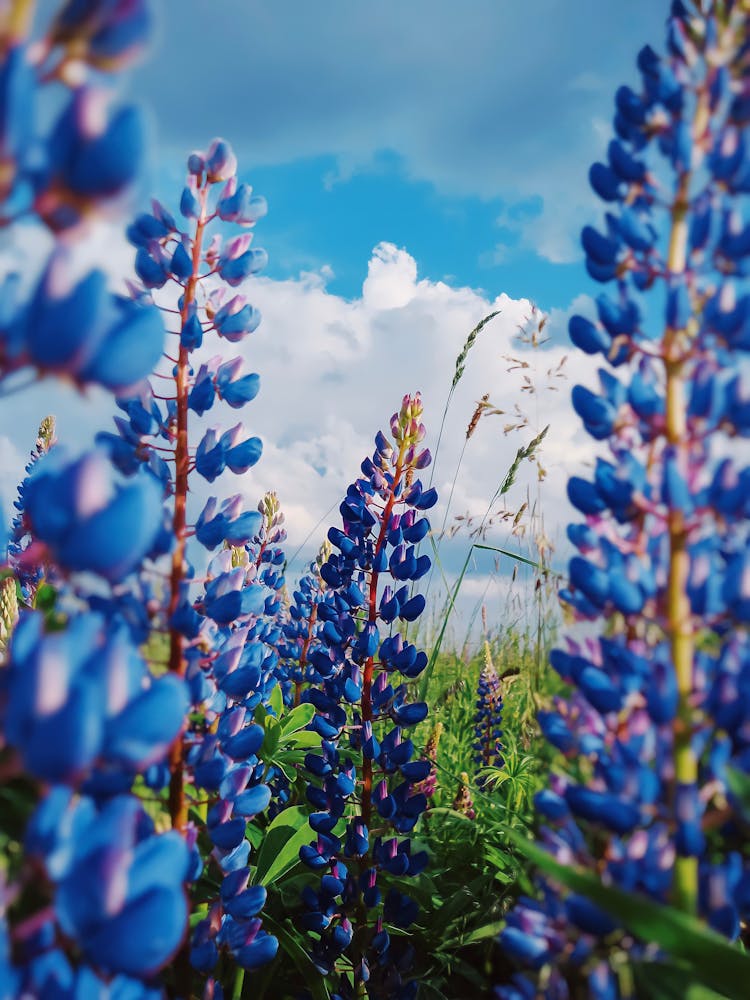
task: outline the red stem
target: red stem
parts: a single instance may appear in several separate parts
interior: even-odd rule
[[[186,503],[189,488],[188,477],[191,467],[188,437],[189,350],[180,343],[175,375],[176,407],[176,430],[174,456],[175,468],[174,508],[172,530],[175,543],[171,566],[168,617],[170,621],[179,604],[180,594],[185,577],[185,551],[187,534]],[[170,776],[168,799],[172,827],[184,835],[188,824],[188,805],[185,794],[184,771],[186,746],[184,734],[180,734],[171,747],[169,756]],[[184,287],[183,302],[180,312],[183,327],[188,320],[191,306],[194,302],[201,261],[203,236],[206,223],[206,203],[208,188],[200,190],[201,212],[196,224],[192,255],[192,273]],[[187,936],[173,962],[175,996],[187,998],[191,997],[191,971],[189,941]],[[170,627],[169,670],[182,678],[185,673],[184,638],[178,630]]]
[[[383,511],[380,528],[374,551],[374,558],[378,556],[383,547],[396,495],[397,489],[404,471],[403,462],[406,446],[402,442],[397,458],[393,479],[388,498]],[[372,721],[372,687],[375,659],[374,655],[368,658],[365,664],[361,703],[363,724]],[[369,830],[371,815],[371,801],[373,776],[372,761],[365,757],[363,761],[363,768],[361,809],[363,821]],[[370,576],[368,598],[368,624],[375,624],[377,619],[377,594],[379,573],[373,569]]]
[[[176,400],[175,485],[172,533],[176,541],[172,558],[168,613],[170,621],[178,606],[185,570],[186,524],[186,503],[190,462],[188,438],[189,350],[180,344],[175,380]],[[187,826],[188,814],[184,791],[183,738],[179,737],[172,746],[170,753],[169,811],[173,828],[184,832]],[[195,294],[201,261],[203,236],[206,223],[205,215],[207,188],[200,191],[201,213],[196,225],[192,254],[192,273],[185,286],[181,316],[183,325],[187,322]],[[183,653],[183,635],[176,629],[170,628],[169,670],[179,676],[184,676],[186,664]]]

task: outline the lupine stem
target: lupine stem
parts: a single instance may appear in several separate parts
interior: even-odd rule
[[[168,611],[170,619],[177,609],[184,576],[186,533],[186,506],[190,457],[188,438],[189,350],[181,344],[175,377],[176,395],[175,491],[172,533],[175,541],[170,578],[170,599]],[[187,825],[187,806],[184,794],[183,765],[183,740],[179,738],[170,751],[170,770],[169,805],[172,827],[183,832]],[[185,286],[181,316],[183,326],[187,322],[194,299],[201,261],[203,232],[206,224],[206,188],[201,193],[201,213],[197,222],[192,251],[192,272]],[[170,646],[169,669],[180,676],[184,676],[183,635],[175,628],[170,628]]]
[[[690,701],[693,690],[694,640],[690,600],[687,592],[690,563],[687,532],[682,511],[675,508],[668,512],[669,560],[667,595],[667,627],[678,691],[678,708],[675,721],[674,742],[675,798],[678,787],[695,785],[698,775],[697,759],[692,747],[692,713]],[[674,448],[679,460],[689,460],[686,430],[686,404],[679,330],[668,329],[665,335],[666,389],[666,440]],[[680,178],[672,210],[672,226],[669,245],[667,267],[671,275],[679,275],[685,272],[688,231],[687,217],[690,179],[690,171],[685,169]],[[698,858],[677,856],[675,864],[672,892],[674,904],[687,912],[696,913],[698,889]]]
[[[170,622],[178,606],[185,573],[186,521],[186,508],[190,462],[188,434],[189,350],[181,343],[175,375],[176,403],[175,486],[172,534],[175,540],[170,577],[170,597],[168,612]],[[188,807],[184,786],[184,740],[180,735],[170,749],[169,760],[170,773],[169,794],[169,809],[172,828],[184,834],[188,821]],[[192,251],[192,272],[185,286],[181,316],[183,325],[187,322],[195,295],[201,262],[203,233],[206,223],[206,207],[207,187],[200,191],[201,211],[196,227]],[[190,997],[191,988],[190,942],[186,939],[174,962],[176,996]],[[169,670],[182,677],[186,667],[183,651],[183,636],[179,630],[170,626],[170,645]]]
[[[7,34],[14,40],[25,38],[28,33],[35,6],[35,0],[12,0],[11,7],[7,17]]]

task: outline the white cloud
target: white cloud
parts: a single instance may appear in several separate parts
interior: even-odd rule
[[[592,458],[592,447],[570,405],[569,392],[573,381],[594,382],[596,366],[578,352],[572,352],[563,366],[570,381],[555,380],[559,391],[547,391],[548,375],[568,352],[560,346],[533,347],[518,341],[518,332],[531,312],[531,303],[501,295],[492,301],[479,291],[418,278],[415,260],[405,249],[382,243],[373,251],[361,297],[350,301],[327,292],[326,273],[304,274],[293,280],[252,279],[244,290],[265,317],[257,332],[238,345],[220,343],[217,351],[229,357],[241,350],[250,370],[261,373],[261,393],[240,414],[217,403],[201,423],[228,427],[240,420],[264,441],[264,454],[257,466],[241,478],[226,474],[212,486],[201,484],[192,501],[195,509],[211,492],[221,497],[240,491],[253,506],[266,490],[276,490],[287,516],[289,555],[311,534],[292,572],[293,576],[316,551],[329,525],[337,522],[339,502],[365,456],[372,453],[375,431],[384,428],[406,392],[422,391],[429,445],[434,453],[441,417],[459,353],[469,332],[491,311],[501,311],[480,333],[469,355],[449,411],[434,473],[442,504],[432,512],[433,527],[440,525],[468,424],[478,400],[485,394],[508,415],[483,417],[467,446],[455,487],[451,515],[468,512],[480,520],[516,454],[547,423],[550,427],[541,458],[548,474],[540,492],[547,536],[559,539],[571,513],[565,494],[566,479]],[[115,403],[105,392],[93,391],[85,398],[55,381],[46,381],[29,392],[0,401],[0,423],[9,436],[0,440],[0,468],[14,487],[23,467],[20,457],[32,447],[39,421],[48,411],[58,414],[59,439],[77,449],[89,443],[95,431],[110,426]],[[536,501],[534,466],[525,462],[504,505],[515,512],[527,498]],[[441,550],[446,574],[454,579],[469,547],[468,535],[463,531]],[[492,544],[522,552],[523,541],[509,536],[508,523],[498,519],[487,537]],[[527,428],[504,435],[502,426],[515,420],[516,405],[528,416]],[[476,554],[476,574],[492,573],[492,553]],[[113,270],[128,265],[120,248],[106,259]],[[467,587],[467,606],[477,601],[479,582]],[[560,328],[567,316],[554,312],[547,325]],[[538,385],[536,395],[522,388],[524,375]],[[216,341],[203,348],[207,357],[217,353]],[[500,577],[510,571],[507,559],[500,567]],[[496,604],[501,594],[493,583]]]
[[[443,501],[447,499],[468,424],[478,400],[488,392],[492,403],[510,415],[483,417],[466,450],[454,492],[452,513],[470,512],[480,519],[520,446],[527,443],[547,423],[551,424],[542,457],[549,476],[541,489],[549,535],[559,534],[570,512],[565,495],[566,478],[592,454],[591,446],[569,404],[570,383],[557,379],[558,391],[546,391],[547,371],[556,367],[568,352],[555,345],[536,349],[518,342],[517,335],[531,311],[531,303],[501,295],[491,301],[478,291],[419,279],[414,258],[405,250],[383,243],[374,249],[361,297],[351,302],[328,293],[323,280],[254,280],[246,290],[265,317],[257,333],[241,346],[248,363],[262,375],[261,395],[244,411],[249,427],[266,441],[263,460],[241,480],[243,491],[252,498],[265,489],[276,489],[288,514],[289,548],[292,552],[358,473],[361,460],[372,451],[374,433],[383,428],[405,392],[422,391],[429,444],[434,451],[442,413],[458,356],[469,332],[487,314],[499,308],[502,312],[483,329],[470,353],[450,408],[435,469],[435,481]],[[506,503],[518,509],[528,488],[536,491],[533,466],[525,464]],[[589,359],[570,356],[562,367],[574,381],[592,381]],[[529,417],[526,429],[503,436],[503,425],[512,420],[516,403]],[[537,396],[521,388],[523,374],[540,384]],[[466,547],[464,542],[455,541],[449,571]],[[510,354],[528,367],[511,372]],[[309,544],[311,554],[325,531],[320,529]],[[433,523],[439,526],[443,515],[442,505],[433,513]],[[555,313],[549,323],[561,324],[566,318]]]
[[[12,505],[16,497],[17,485],[23,476],[25,460],[20,450],[8,436],[3,434],[0,438],[0,502],[5,525],[8,524],[14,513]]]
[[[385,310],[402,308],[408,305],[417,293],[417,269],[416,262],[405,250],[400,249],[389,243],[381,243],[375,248],[368,266],[368,274],[363,285],[362,294],[363,305],[381,312]]]

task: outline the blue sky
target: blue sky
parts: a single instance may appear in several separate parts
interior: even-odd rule
[[[153,48],[124,88],[144,105],[151,126],[148,168],[128,210],[144,208],[150,193],[177,207],[187,153],[223,135],[238,153],[241,176],[268,198],[270,214],[257,225],[256,242],[270,252],[269,270],[243,288],[265,316],[257,333],[240,346],[249,368],[261,374],[261,393],[242,416],[264,442],[263,460],[246,476],[217,481],[218,496],[241,492],[252,507],[267,488],[277,490],[287,515],[290,553],[309,535],[303,555],[313,556],[340,497],[405,391],[422,390],[429,443],[433,448],[457,354],[471,328],[492,310],[502,310],[479,338],[454,398],[434,477],[444,504],[472,412],[485,392],[504,415],[483,419],[467,448],[448,520],[457,514],[481,516],[517,450],[549,422],[543,457],[548,474],[541,491],[545,535],[558,545],[556,564],[564,569],[564,526],[573,516],[564,492],[568,476],[584,473],[595,453],[569,403],[569,387],[579,381],[596,387],[596,365],[567,344],[567,318],[573,309],[588,309],[595,289],[585,273],[577,239],[581,227],[602,215],[586,181],[590,163],[606,151],[616,87],[636,79],[635,58],[642,44],[660,47],[668,0],[470,0],[460,5],[442,0],[338,0],[249,3],[245,0],[162,0]],[[8,506],[41,417],[54,411],[62,440],[79,449],[112,420],[113,401],[96,391],[84,399],[52,380],[0,403],[0,493]],[[497,621],[508,618],[510,564],[479,555],[462,589],[465,610],[486,594]],[[103,265],[115,283],[132,273],[133,252],[124,239],[121,218],[94,229],[83,249],[90,265]],[[531,314],[532,302],[546,312],[550,343],[540,352],[518,342],[518,329]],[[510,515],[538,497],[533,468],[525,465],[505,506]],[[543,526],[525,521],[526,537],[510,536],[501,513],[487,540],[502,547],[521,550]],[[469,544],[464,530],[442,550],[446,573],[456,574]],[[39,239],[25,232],[6,262],[39,261]],[[536,396],[521,388],[525,372],[539,385]],[[505,434],[504,425],[517,423],[516,406],[528,422]],[[561,364],[567,380],[546,376]]]
[[[578,264],[577,232],[597,208],[585,184],[589,163],[605,150],[615,88],[635,78],[635,54],[644,43],[661,44],[667,0],[471,0],[463,5],[437,0],[329,0],[315,5],[302,0],[263,4],[234,0],[164,0],[156,40],[148,61],[133,75],[132,88],[150,110],[156,142],[152,177],[166,188],[178,181],[186,152],[221,134],[237,148],[246,178],[268,197],[272,209],[265,242],[271,256],[270,276],[286,277],[327,264],[334,270],[330,291],[350,298],[360,293],[370,251],[381,240],[408,248],[424,277],[534,299],[544,308],[564,307],[581,288],[583,270]]]

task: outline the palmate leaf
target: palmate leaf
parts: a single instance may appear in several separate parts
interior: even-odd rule
[[[308,811],[302,807],[292,807],[282,811],[268,827],[259,853],[255,875],[253,880],[254,884],[271,885],[299,862],[299,851],[302,846],[314,840],[314,835],[308,824]]]
[[[305,703],[297,706],[287,715],[281,719],[282,736],[286,737],[291,734],[304,729],[312,720],[315,714],[315,707],[311,704]]]
[[[585,896],[615,918],[628,930],[643,940],[657,944],[672,958],[682,963],[691,983],[707,987],[732,1000],[743,1000],[747,997],[750,980],[750,957],[689,914],[654,902],[644,896],[603,885],[597,877],[584,869],[562,865],[546,852],[511,827],[502,824],[501,831],[519,851],[543,872],[570,889]]]

